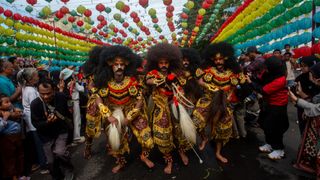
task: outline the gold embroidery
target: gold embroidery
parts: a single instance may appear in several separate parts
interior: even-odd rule
[[[120,83],[118,83],[113,80],[108,83],[108,86],[113,89],[116,90],[122,90],[126,88],[129,84],[131,79],[129,78],[131,77],[125,77],[123,81]]]
[[[128,89],[131,96],[136,96],[138,94],[138,90],[136,86],[130,86],[129,89]]]
[[[199,78],[204,74],[204,71],[202,69],[198,68],[196,71],[196,77]]]
[[[211,82],[213,75],[210,73],[206,73],[204,76],[204,80],[207,82]]]
[[[107,88],[103,88],[99,90],[99,95],[102,97],[106,97],[108,95],[109,91],[109,89]]]

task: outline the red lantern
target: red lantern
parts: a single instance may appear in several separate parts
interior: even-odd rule
[[[63,18],[64,14],[62,12],[58,11],[57,11],[55,15],[58,19],[59,19]]]
[[[147,30],[145,26],[143,26],[139,29],[141,29],[141,31],[145,32]]]
[[[69,0],[62,0],[60,1],[66,4]]]
[[[65,14],[69,13],[69,9],[66,7],[64,6],[60,8],[60,12],[64,14]]]
[[[188,19],[188,15],[186,13],[182,13],[181,16],[182,19]]]
[[[13,14],[11,10],[6,10],[5,9],[4,14],[6,17],[11,17]]]
[[[158,18],[155,18],[153,19],[152,20],[153,23],[158,23]]]
[[[33,6],[33,5],[37,3],[37,0],[27,0],[27,3]]]
[[[163,3],[168,6],[172,3],[172,0],[163,0]]]
[[[86,9],[84,13],[84,14],[86,17],[90,17],[92,15],[92,11],[88,9]]]
[[[98,29],[102,29],[103,27],[103,25],[102,24],[98,24],[97,27]]]
[[[75,22],[75,18],[73,16],[69,16],[68,19],[68,21],[72,23]]]
[[[96,33],[97,31],[97,29],[96,28],[92,28],[91,32],[92,30],[92,33]]]
[[[169,12],[167,12],[166,15],[167,18],[171,18],[173,15],[173,13]]]
[[[84,22],[80,20],[78,22],[77,20],[77,25],[80,27],[84,25]]]
[[[0,6],[0,13],[1,15],[4,11],[4,8]]]
[[[96,8],[100,13],[105,10],[105,6],[101,3],[100,3],[96,5]]]
[[[103,15],[99,15],[98,17],[97,15],[97,20],[100,21],[106,20],[105,19]]]
[[[129,27],[129,23],[125,22],[122,24],[124,28],[125,28]]]
[[[130,11],[130,7],[127,5],[125,5],[122,11],[125,13],[128,13]]]
[[[120,29],[119,32],[121,34],[125,33],[124,30]]]
[[[144,40],[142,39],[144,38],[138,37],[138,41],[140,41],[140,42]]]
[[[137,17],[132,20],[136,23],[140,22],[140,18],[138,17]]]
[[[313,54],[320,54],[320,43],[316,43],[318,44],[314,44],[312,47]]]
[[[130,17],[134,19],[134,18],[138,17],[138,14],[137,13],[133,11],[133,12],[130,13]]]
[[[173,22],[171,21],[170,21],[166,24],[170,27],[174,26]]]
[[[174,10],[174,6],[170,5],[168,6],[167,6],[166,10],[169,12],[173,12]]]
[[[99,35],[102,36],[105,34],[101,31],[99,31]]]
[[[210,8],[211,5],[206,2],[205,0],[202,4],[202,8],[206,9]]]
[[[17,21],[21,19],[22,16],[20,14],[16,13],[13,15],[13,19]]]
[[[105,20],[101,21],[100,24],[104,26],[107,25],[107,21]]]
[[[163,37],[165,36],[161,35],[160,34],[159,39],[163,40],[165,38]]]
[[[116,26],[113,30],[114,33],[118,33],[118,31],[119,31],[117,27]]]
[[[211,5],[213,4],[214,0],[206,0],[207,3]]]
[[[145,8],[148,7],[148,0],[139,0],[139,4],[143,7]]]
[[[185,30],[184,29],[183,34],[188,35],[189,31],[187,30]]]

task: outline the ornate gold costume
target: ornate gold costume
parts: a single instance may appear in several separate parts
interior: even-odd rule
[[[142,96],[141,88],[138,82],[135,78],[125,77],[121,83],[117,83],[116,81],[112,80],[108,83],[108,87],[99,90],[99,96],[103,99],[104,103],[99,106],[100,112],[104,120],[105,119],[111,116],[112,112],[115,108],[121,108],[126,118],[129,122],[129,126],[136,137],[142,148],[150,150],[153,146],[153,140],[151,134],[151,130],[148,123],[146,112],[146,106]],[[126,127],[122,129],[121,143],[120,148],[117,152],[113,152],[114,155],[121,155],[129,151],[128,138]],[[143,104],[141,108],[137,108],[136,104],[138,100],[142,100]]]
[[[169,154],[175,147],[174,140],[177,140],[177,143],[180,149],[184,151],[189,149],[190,145],[187,141],[182,134],[180,126],[178,120],[175,120],[172,113],[171,114],[170,106],[174,101],[173,97],[173,93],[168,84],[164,83],[164,84],[157,86],[152,92],[152,98],[154,105],[151,111],[151,118],[150,116],[152,126],[154,143],[158,145],[159,150],[164,154]],[[167,77],[155,70],[153,70],[147,74],[146,79],[156,79],[160,81],[158,82],[164,81]],[[178,82],[177,83],[181,85],[186,83],[185,79],[181,77],[178,77]]]
[[[205,91],[203,97],[198,100],[196,106],[195,110],[193,112],[194,122],[197,127],[199,132],[202,132],[207,124],[208,121],[212,122],[216,122],[212,128],[211,134],[211,138],[212,138],[225,144],[229,139],[232,135],[232,123],[233,113],[229,103],[233,102],[237,102],[237,98],[235,94],[235,89],[238,84],[245,83],[245,79],[243,74],[235,74],[230,70],[225,70],[224,72],[220,72],[214,67],[210,67],[210,68],[203,70],[199,68],[196,72],[196,78],[202,78],[204,82]],[[210,108],[213,102],[213,97],[214,93],[219,90],[223,90],[227,97],[227,109],[225,117],[222,119],[214,120],[219,116],[212,117],[208,117],[209,115]]]

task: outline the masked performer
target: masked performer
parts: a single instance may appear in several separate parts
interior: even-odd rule
[[[96,46],[89,52],[89,60],[85,62],[83,66],[83,70],[85,77],[87,80],[87,86],[89,91],[88,94],[87,110],[86,115],[86,122],[85,137],[86,139],[85,144],[86,144],[84,152],[84,156],[87,160],[91,158],[91,149],[93,141],[93,138],[98,137],[100,136],[101,128],[101,117],[97,104],[95,103],[96,99],[98,96],[97,92],[97,88],[94,87],[94,74],[97,69],[99,62],[99,56],[103,49],[107,48],[108,47]]]
[[[241,86],[239,85],[246,82],[244,75],[240,71],[240,67],[235,60],[233,47],[226,43],[223,42],[209,45],[205,52],[205,62],[203,63],[202,68],[197,69],[196,74],[199,84],[204,87],[205,91],[203,97],[198,100],[193,115],[197,127],[202,139],[199,149],[203,150],[208,140],[205,134],[204,129],[208,122],[214,122],[211,133],[211,138],[216,141],[216,152],[215,154],[217,159],[224,163],[229,161],[221,155],[221,149],[223,145],[227,143],[232,134],[232,111],[230,103],[238,102],[238,100],[235,94],[235,90]],[[219,115],[221,117],[218,121],[211,118],[217,118],[218,114],[212,114],[209,112],[214,112],[215,104],[213,94],[219,90],[223,90],[225,94],[227,103],[226,107],[226,111],[223,116]],[[223,100],[219,101],[223,103]]]
[[[186,118],[181,118],[181,116],[188,116],[187,113],[181,104],[185,105],[189,103],[181,101],[183,98],[181,94],[183,90],[182,90],[181,86],[185,85],[186,80],[183,75],[181,60],[182,55],[179,49],[172,45],[163,43],[165,44],[159,44],[153,47],[148,51],[147,58],[147,68],[146,83],[152,87],[152,92],[153,107],[151,113],[152,128],[154,141],[163,155],[167,164],[164,170],[165,174],[171,174],[172,168],[172,158],[171,153],[175,146],[174,140],[177,140],[180,156],[184,164],[188,165],[188,158],[184,152],[190,148],[190,141],[195,142],[195,129],[189,116],[190,121]],[[188,130],[182,128],[185,122],[181,122],[181,120],[186,121],[186,126],[191,128]],[[179,109],[180,119],[177,115],[177,105]],[[170,106],[174,108],[171,113]]]
[[[148,159],[150,149],[153,148],[153,142],[151,134],[151,130],[148,124],[147,115],[145,109],[146,108],[139,83],[135,78],[136,70],[135,60],[136,56],[129,48],[122,46],[112,46],[105,49],[101,54],[99,64],[95,78],[95,85],[99,90],[98,94],[100,98],[97,98],[96,103],[97,103],[103,120],[105,120],[108,126],[108,137],[109,143],[112,149],[112,154],[116,159],[116,165],[112,170],[113,173],[117,173],[125,164],[124,154],[129,153],[128,136],[128,128],[130,128],[142,147],[142,152],[140,158],[150,169],[155,165]]]

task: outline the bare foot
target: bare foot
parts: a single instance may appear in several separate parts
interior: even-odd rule
[[[184,153],[186,152],[180,151],[179,150],[179,154],[181,158],[181,160],[182,160],[184,165],[188,165],[189,161],[189,160],[186,154]]]
[[[143,161],[149,168],[153,168],[154,167],[154,163],[146,157],[141,155],[140,157],[141,161]]]
[[[164,169],[164,173],[167,174],[171,174],[172,170],[172,162],[168,162],[166,167]]]
[[[228,159],[227,159],[220,154],[216,154],[216,158],[223,163],[228,163]]]
[[[204,150],[205,147],[208,141],[208,138],[204,138],[206,139],[203,139],[199,146],[199,150],[201,151]]]
[[[124,166],[119,164],[117,165],[116,166],[112,168],[112,172],[114,173],[118,173],[123,167]]]

